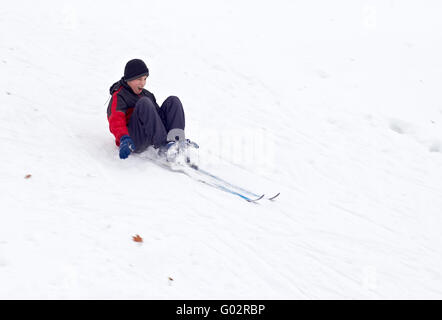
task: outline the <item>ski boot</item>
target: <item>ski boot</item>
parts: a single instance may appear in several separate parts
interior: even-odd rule
[[[198,144],[194,142],[189,139],[185,139],[180,141],[170,141],[163,145],[158,148],[158,155],[160,158],[164,158],[167,162],[171,162],[179,164],[192,163],[191,158],[195,150],[199,148]]]

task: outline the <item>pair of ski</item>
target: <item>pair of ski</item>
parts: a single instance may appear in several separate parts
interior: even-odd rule
[[[185,164],[177,164],[172,162],[168,162],[163,159],[157,159],[156,163],[163,167],[175,172],[179,172],[184,174],[197,181],[214,188],[234,195],[239,197],[249,202],[254,203],[264,199],[274,201],[280,194],[280,192],[270,197],[266,197],[265,194],[257,194],[227,181],[207,171],[202,169],[198,166],[190,162],[188,157]]]
[[[233,194],[249,202],[257,202],[262,199],[266,199],[272,201],[274,201],[280,194],[280,192],[270,197],[265,198],[265,194],[259,195],[248,190],[233,184],[200,168],[196,165],[188,163],[188,166],[202,175],[210,178],[217,182],[210,184],[212,186],[223,191]],[[199,180],[205,184],[209,184],[203,180]]]

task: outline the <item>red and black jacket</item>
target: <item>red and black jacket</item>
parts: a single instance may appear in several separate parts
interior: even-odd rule
[[[111,132],[115,137],[116,144],[119,146],[121,137],[125,135],[129,135],[127,125],[133,112],[136,102],[143,97],[148,97],[154,104],[158,110],[160,109],[153,94],[144,88],[139,95],[134,93],[125,80],[123,78],[112,85],[110,89],[111,98],[107,110],[107,116],[109,123],[109,128]]]

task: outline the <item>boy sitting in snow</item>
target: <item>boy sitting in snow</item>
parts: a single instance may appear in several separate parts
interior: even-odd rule
[[[119,146],[119,155],[121,159],[125,159],[133,152],[142,152],[150,145],[160,149],[166,149],[176,141],[185,141],[185,136],[184,132],[185,124],[185,119],[183,107],[178,97],[170,96],[159,107],[153,94],[144,88],[149,71],[145,63],[139,59],[133,59],[126,63],[123,77],[117,82],[110,87],[111,98],[108,106],[107,113],[110,131],[114,135],[117,146]]]

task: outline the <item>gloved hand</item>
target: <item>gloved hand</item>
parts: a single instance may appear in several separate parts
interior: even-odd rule
[[[120,140],[119,155],[120,159],[126,159],[131,153],[131,152],[135,150],[135,146],[133,140],[127,135],[125,135],[120,138]]]

